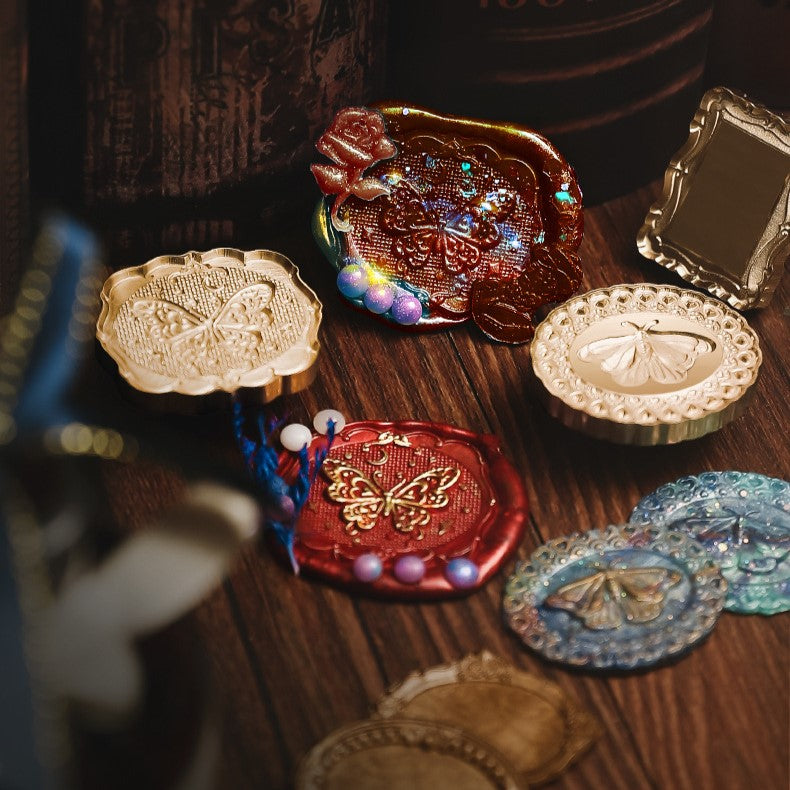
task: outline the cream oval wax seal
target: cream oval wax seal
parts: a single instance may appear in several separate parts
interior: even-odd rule
[[[297,269],[289,259],[276,252],[261,250],[245,252],[233,249],[215,249],[203,253],[191,252],[181,256],[160,256],[143,265],[118,271],[108,278],[102,290],[102,309],[97,325],[97,339],[116,364],[121,375],[138,391],[154,394],[175,393],[194,396],[259,388],[263,402],[304,388],[313,380],[319,348],[317,337],[321,316],[321,303],[311,289],[301,280]]]
[[[762,361],[758,338],[745,319],[722,302],[693,291],[665,285],[636,284],[614,286],[585,293],[554,309],[538,327],[532,347],[533,370],[544,386],[549,412],[570,427],[616,442],[643,445],[666,444],[696,438],[722,427],[745,411]]]

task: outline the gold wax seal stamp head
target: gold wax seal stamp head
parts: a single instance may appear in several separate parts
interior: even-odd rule
[[[317,337],[322,307],[315,293],[303,283],[294,264],[280,253],[260,250],[245,252],[233,249],[216,249],[203,253],[191,252],[181,256],[160,256],[143,265],[118,271],[107,279],[101,292],[102,309],[97,325],[97,339],[117,364],[120,373],[135,389],[151,394],[174,393],[203,396],[220,390],[229,393],[252,388],[262,390],[262,401],[304,388],[313,380],[319,348]]]
[[[692,291],[664,285],[617,285],[583,294],[554,309],[537,329],[532,349],[533,369],[544,386],[550,413],[571,427],[611,441],[645,445],[671,443],[698,437],[717,429],[739,416],[747,405],[762,360],[758,339],[743,317],[719,301]]]

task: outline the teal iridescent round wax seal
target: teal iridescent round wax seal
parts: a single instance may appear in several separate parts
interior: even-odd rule
[[[729,471],[704,473],[697,476],[688,476],[662,486],[639,502],[630,518],[631,524],[670,528],[690,535],[705,546],[709,554],[721,567],[729,586],[725,608],[731,612],[773,614],[790,610],[790,483],[753,473]]]
[[[633,669],[651,665],[684,653],[710,633],[723,607],[727,586],[716,563],[709,557],[704,546],[683,532],[647,526],[613,526],[550,540],[533,552],[528,561],[517,564],[514,574],[507,580],[504,596],[504,613],[509,624],[527,645],[550,660],[595,669]]]

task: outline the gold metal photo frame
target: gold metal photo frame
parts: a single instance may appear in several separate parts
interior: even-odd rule
[[[690,125],[690,137],[670,162],[664,176],[663,195],[651,208],[636,238],[640,253],[741,310],[766,306],[781,277],[790,248],[790,125],[787,119],[725,88],[719,86],[706,92]]]

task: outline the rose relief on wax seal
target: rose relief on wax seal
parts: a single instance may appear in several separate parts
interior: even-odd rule
[[[504,343],[529,342],[534,332],[532,316],[541,305],[565,300],[577,290],[583,277],[577,251],[582,237],[581,193],[571,167],[546,139],[525,128],[440,115],[417,108],[381,106],[375,109],[351,108],[341,111],[316,146],[336,164],[313,165],[313,174],[326,197],[319,205],[314,220],[314,232],[322,249],[338,271],[338,289],[352,304],[391,323],[420,330],[472,320],[489,336]]]
[[[338,211],[345,200],[352,195],[365,200],[389,193],[389,187],[374,177],[363,178],[363,174],[371,165],[395,155],[396,147],[386,135],[382,116],[377,112],[363,108],[346,108],[338,113],[330,126],[316,144],[317,149],[333,161],[334,165],[316,164],[310,167],[321,190],[327,195],[336,195],[331,211],[332,224],[339,231],[351,231],[351,225],[338,219]]]
[[[351,589],[384,597],[427,599],[465,595],[487,582],[519,543],[524,528],[527,509],[525,490],[515,469],[502,454],[495,437],[478,435],[445,425],[416,422],[363,422],[350,423],[338,434],[314,482],[296,527],[294,554],[301,571]],[[310,452],[322,447],[324,437],[315,437]]]

